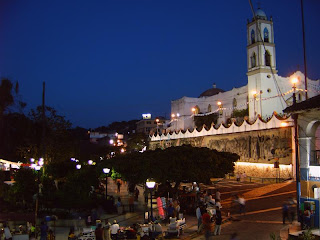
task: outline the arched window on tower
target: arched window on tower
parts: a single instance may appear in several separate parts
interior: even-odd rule
[[[271,66],[271,57],[269,52],[267,51],[265,51],[265,65],[267,66]]]
[[[264,42],[269,42],[269,32],[267,28],[265,26],[264,31]]]
[[[257,67],[256,66],[256,56],[255,51],[250,58],[251,58],[251,68]]]
[[[255,43],[255,32],[252,28],[251,35],[251,44]]]
[[[211,112],[212,111],[212,107],[210,103],[208,106],[208,112]]]

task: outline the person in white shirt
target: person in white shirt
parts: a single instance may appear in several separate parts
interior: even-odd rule
[[[244,200],[243,196],[239,196],[237,200],[240,206],[240,208],[239,213],[242,214],[242,213],[245,214],[245,198]]]
[[[119,223],[118,225],[116,220],[115,219],[113,223],[110,227],[111,238],[114,240],[117,240],[117,235],[119,228],[120,230]]]
[[[3,239],[7,240],[11,239],[12,240],[12,235],[9,228],[6,224],[3,224],[4,230],[4,236],[5,238]]]

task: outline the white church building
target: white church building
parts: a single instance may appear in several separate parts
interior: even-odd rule
[[[319,94],[319,80],[315,80],[307,79],[307,89],[305,86],[305,75],[299,71],[290,76],[284,77],[277,75],[276,58],[276,51],[274,39],[274,31],[272,18],[268,18],[263,10],[259,9],[256,12],[256,17],[247,23],[247,71],[248,81],[247,85],[227,91],[220,89],[215,86],[202,93],[198,98],[190,97],[184,97],[171,101],[171,112],[172,120],[167,132],[174,131],[191,129],[195,127],[195,116],[201,116],[219,113],[218,123],[224,122],[231,117],[234,110],[241,110],[248,109],[249,122],[254,122],[258,116],[263,119],[269,119],[275,111],[279,115],[283,114],[283,110],[292,104],[292,93],[296,90],[297,99],[297,103],[306,99],[306,88],[308,93],[309,98]],[[291,80],[295,78],[299,80],[294,86]]]

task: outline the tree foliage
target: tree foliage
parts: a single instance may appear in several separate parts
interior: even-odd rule
[[[46,116],[44,125],[43,129],[42,110],[41,106],[38,106],[37,108],[30,111],[29,117],[33,124],[31,127],[32,129],[32,136],[30,136],[29,141],[24,145],[19,147],[19,152],[22,157],[28,160],[32,157],[37,158],[44,157],[47,163],[54,162],[59,162],[64,161],[69,158],[73,156],[74,151],[73,144],[73,139],[69,131],[68,131],[71,127],[71,123],[62,116],[58,114],[54,108],[46,106]],[[44,139],[42,138],[43,130],[45,135]],[[43,154],[45,148],[45,156]]]
[[[112,167],[124,177],[127,181],[135,183],[144,183],[147,178],[154,178],[158,183],[174,182],[179,183],[183,181],[209,182],[211,177],[224,177],[226,173],[232,172],[233,170],[234,162],[240,157],[236,154],[227,152],[220,152],[206,148],[199,148],[186,145],[176,147],[171,147],[163,150],[159,149],[152,151],[147,151],[143,153],[138,153],[136,152],[119,156],[109,160],[109,162],[104,164]]]
[[[129,120],[131,121],[126,121],[116,122],[118,121],[113,122],[107,126],[102,126],[95,129],[95,131],[104,132],[104,133],[115,132],[126,134],[127,132],[131,132],[136,129],[136,122],[139,120]]]
[[[0,117],[2,116],[9,106],[11,106],[14,102],[14,97],[12,93],[13,87],[13,86],[12,82],[8,79],[3,79],[1,80],[0,89]]]
[[[37,178],[36,172],[34,170],[27,168],[21,168],[15,173],[14,177],[15,181],[14,185],[9,189],[12,191],[14,198],[12,200],[17,202],[22,201],[24,205],[27,204],[33,203],[33,198],[34,194],[36,194],[38,190],[38,184],[36,180]]]
[[[127,141],[127,151],[130,152],[134,152],[141,151],[146,145],[147,147],[148,136],[147,136],[143,133],[136,133],[129,135]]]
[[[212,124],[216,124],[219,117],[218,113],[214,113],[212,114],[211,114],[203,116],[195,116],[195,124],[197,128],[202,128],[203,125],[205,125],[205,126],[210,128]]]
[[[249,111],[247,107],[246,109],[238,110],[237,109],[233,110],[232,115],[233,118],[242,118],[249,115]]]

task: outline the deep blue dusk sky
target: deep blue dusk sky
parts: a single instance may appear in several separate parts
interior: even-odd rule
[[[22,99],[27,102],[29,109],[41,104],[42,82],[46,81],[46,104],[53,107],[76,126],[91,128],[109,124],[114,121],[137,119],[144,113],[150,112],[154,115],[170,115],[170,101],[184,96],[197,97],[215,82],[219,88],[226,90],[247,84],[246,41],[246,21],[252,18],[249,2],[245,0],[212,1],[206,0],[116,0],[96,1],[70,0],[66,1],[0,0],[0,77],[6,77],[19,82]],[[259,0],[268,17],[272,14],[274,25],[278,75],[287,76],[297,69],[303,70],[303,60],[300,0]],[[319,47],[320,0],[304,0],[307,49],[308,74],[311,79],[320,79]],[[254,7],[257,8],[257,1],[253,0]]]

